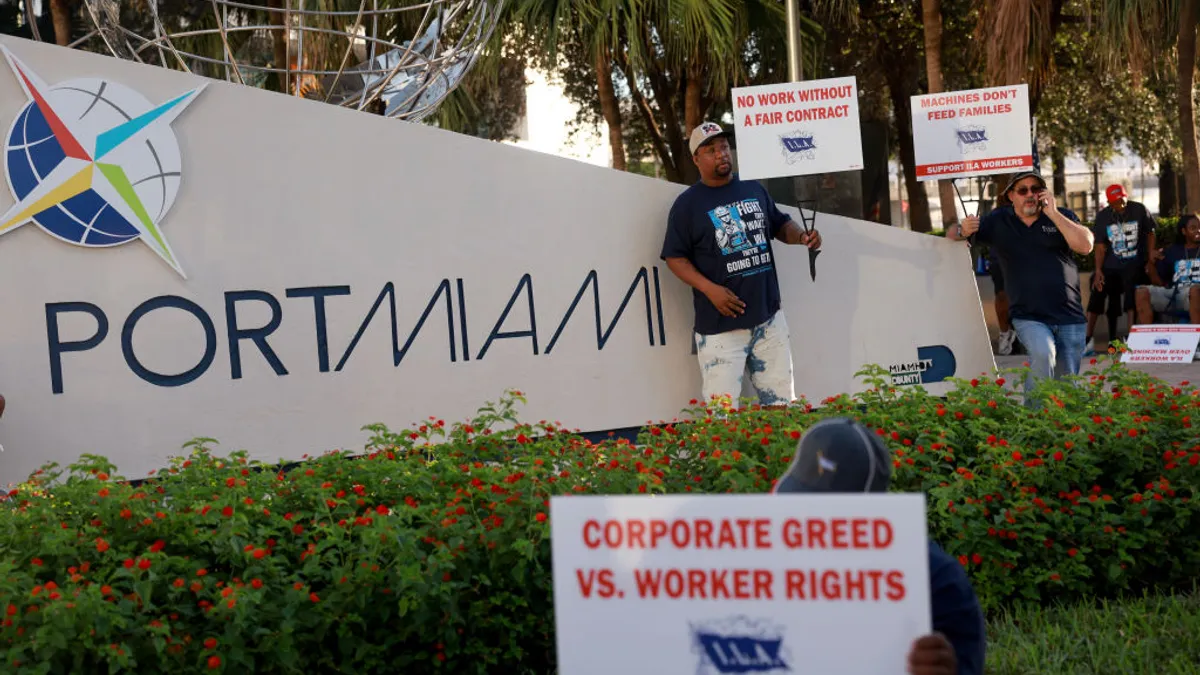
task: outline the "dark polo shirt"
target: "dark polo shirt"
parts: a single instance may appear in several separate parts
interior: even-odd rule
[[[982,219],[976,236],[977,242],[989,244],[1001,266],[1009,299],[1009,309],[1011,318],[1036,321],[1051,325],[1086,323],[1081,298],[1078,268],[1066,239],[1046,214],[1042,213],[1032,225],[1025,225],[1009,205],[994,210]],[[1078,223],[1079,219],[1072,211],[1059,207],[1059,213]]]

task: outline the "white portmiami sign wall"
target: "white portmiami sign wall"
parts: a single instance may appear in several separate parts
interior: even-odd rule
[[[760,179],[863,169],[862,147],[856,81],[853,76],[739,88],[732,89],[739,173],[745,179]]]
[[[932,180],[1033,170],[1032,139],[1027,84],[915,96],[911,98],[916,174],[919,180]]]
[[[692,295],[659,259],[667,214],[682,186],[328,105],[74,50],[0,36],[21,66],[0,65],[0,117],[7,181],[0,198],[0,391],[8,401],[0,426],[0,484],[21,479],[46,461],[74,462],[82,452],[107,455],[130,477],[161,467],[192,437],[207,436],[268,461],[339,448],[359,452],[368,437],[362,426],[382,422],[399,429],[430,415],[462,421],[510,388],[527,394],[526,420],[553,419],[588,432],[673,419],[700,393],[700,376],[692,345]],[[916,365],[907,375],[938,392],[947,373],[970,377],[995,367],[965,244],[822,214],[822,274],[812,282],[804,249],[775,246],[796,361],[796,388],[811,401],[862,387],[853,374],[865,363]]]
[[[912,642],[932,629],[924,496],[919,494],[878,495],[727,495],[640,497],[569,496],[552,498],[550,515],[558,664],[562,675],[645,673],[680,675],[734,673],[817,673],[835,675],[904,673]]]

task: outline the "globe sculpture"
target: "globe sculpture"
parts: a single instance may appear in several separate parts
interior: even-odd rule
[[[462,80],[494,32],[505,0],[248,0],[83,0],[83,10],[93,26],[91,32],[75,44],[108,52],[120,58],[167,67],[416,122],[431,114]]]

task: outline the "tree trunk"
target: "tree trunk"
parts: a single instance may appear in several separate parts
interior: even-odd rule
[[[50,0],[50,12],[54,28],[56,44],[60,46],[67,46],[71,41],[71,11],[69,0]]]
[[[621,171],[627,170],[626,158],[623,137],[622,119],[614,88],[611,57],[610,49],[606,46],[598,48],[596,60],[596,72],[599,97],[602,112],[608,128],[608,134],[611,153],[611,160],[612,168]]]
[[[928,199],[925,189],[925,184],[917,179],[915,169],[915,157],[911,121],[910,93],[894,83],[889,83],[889,92],[892,102],[900,143],[900,158],[905,177],[905,182],[909,199],[909,217],[912,231],[926,233],[932,231]]]
[[[1159,185],[1159,213],[1161,217],[1172,217],[1179,215],[1178,192],[1178,180],[1176,172],[1171,161],[1165,159],[1160,162]]]
[[[1067,200],[1066,189],[1065,166],[1066,162],[1065,153],[1060,145],[1056,144],[1051,146],[1050,153],[1052,163],[1053,179],[1052,185],[1053,193],[1058,201],[1065,205]]]
[[[277,91],[290,95],[290,65],[288,57],[288,48],[286,40],[288,31],[283,27],[287,25],[287,13],[282,12],[282,0],[267,0],[267,7],[276,11],[269,14],[268,22],[282,28],[271,31],[272,44],[274,55],[274,67],[284,70],[275,74]]]
[[[1182,0],[1180,7],[1180,27],[1177,45],[1178,69],[1178,85],[1180,136],[1182,144],[1183,170],[1186,183],[1186,201],[1184,207],[1186,211],[1191,212],[1200,209],[1200,156],[1198,158],[1193,88],[1196,57],[1196,33],[1198,17],[1198,0]]]
[[[922,0],[922,13],[924,33],[926,66],[928,85],[928,94],[944,92],[944,85],[942,71],[942,37],[943,25],[941,9],[941,0]],[[952,182],[948,180],[938,180],[942,224],[944,228],[951,224],[957,222],[956,197]]]

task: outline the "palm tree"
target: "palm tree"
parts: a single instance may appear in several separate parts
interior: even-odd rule
[[[1179,127],[1186,192],[1185,212],[1200,210],[1200,159],[1198,155],[1194,97],[1197,27],[1200,20],[1200,0],[1096,0],[1100,29],[1109,39],[1109,55],[1115,59],[1126,59],[1135,72],[1141,73],[1155,60],[1152,56],[1175,48]]]
[[[927,77],[927,93],[940,93],[945,91],[942,70],[942,0],[922,0],[922,19]],[[952,181],[939,180],[939,196],[943,227],[946,228],[957,220],[956,215],[955,193]]]
[[[771,79],[778,71],[773,62],[784,58],[785,29],[782,4],[769,0],[514,0],[514,20],[544,36],[547,51],[553,54],[564,40],[581,40],[587,51],[586,65],[594,71],[601,110],[608,125],[614,168],[625,164],[620,100],[629,99],[669,180],[688,184],[698,177],[687,148],[687,135],[721,103],[727,102],[730,87]]]

